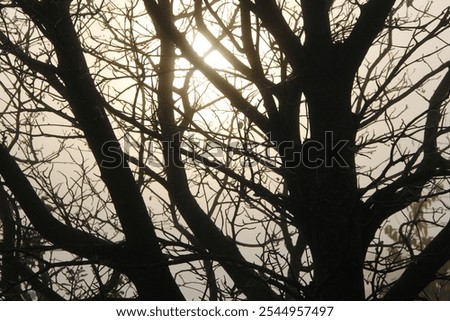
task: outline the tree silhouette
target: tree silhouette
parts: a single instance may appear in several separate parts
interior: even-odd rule
[[[447,286],[450,234],[447,212],[450,168],[447,108],[450,89],[449,8],[437,1],[358,0],[352,1],[285,0],[195,1],[155,0],[129,1],[13,0],[0,3],[1,126],[3,143],[0,148],[1,296],[6,299],[106,299],[181,300],[186,299],[219,300],[334,300],[446,298],[430,294],[431,285]]]

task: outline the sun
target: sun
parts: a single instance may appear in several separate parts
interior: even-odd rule
[[[203,58],[203,59],[207,64],[215,69],[220,69],[231,68],[230,64],[224,56],[220,53],[220,49],[210,42],[206,37],[199,33],[194,36],[193,42],[192,40],[191,44],[192,48],[196,51],[199,56]]]
[[[178,51],[179,59],[177,60],[176,67],[179,77],[175,77],[175,87],[184,89],[182,92],[187,93],[192,106],[201,118],[200,122],[217,122],[217,111],[229,108],[229,104],[224,97],[224,96],[201,71],[187,59],[184,58],[182,52]],[[196,53],[203,61],[207,65],[216,73],[226,80],[231,82],[235,78],[236,70],[230,62],[224,57],[228,53],[222,54],[224,47],[227,51],[232,50],[224,38],[217,47],[218,40],[209,40],[200,32],[186,34],[186,39]]]

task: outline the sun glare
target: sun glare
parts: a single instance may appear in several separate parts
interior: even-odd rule
[[[207,64],[211,66],[215,69],[223,69],[230,65],[225,58],[219,52],[217,48],[213,45],[201,34],[197,34],[192,42],[192,46],[199,56],[201,56]]]

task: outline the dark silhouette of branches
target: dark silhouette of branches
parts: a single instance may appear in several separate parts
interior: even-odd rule
[[[191,1],[159,0],[126,1],[12,0],[0,4],[0,298],[10,300],[105,300],[128,299],[155,300],[289,300],[448,299],[449,248],[448,199],[450,170],[448,108],[450,90],[449,9],[443,3],[384,0],[350,1],[197,0]]]

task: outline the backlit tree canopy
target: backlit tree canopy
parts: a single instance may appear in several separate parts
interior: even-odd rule
[[[64,300],[136,298],[146,300],[290,300],[447,299],[450,254],[449,193],[450,164],[448,111],[450,86],[450,10],[444,1],[412,0],[131,0],[127,1],[13,0],[0,2],[0,228],[0,298],[12,300]]]

